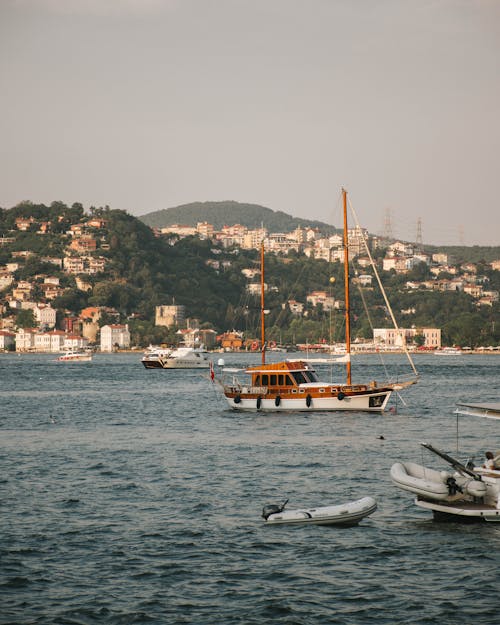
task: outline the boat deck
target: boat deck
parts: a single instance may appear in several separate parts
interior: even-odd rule
[[[474,519],[500,522],[500,509],[492,505],[472,502],[468,501],[439,502],[430,502],[417,497],[415,503],[420,507],[433,511],[436,516],[445,515],[449,517],[469,519],[470,520]]]

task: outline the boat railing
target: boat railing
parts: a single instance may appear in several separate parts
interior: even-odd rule
[[[253,386],[243,385],[236,380],[233,380],[232,383],[224,384],[224,391],[227,393],[234,393],[251,394],[266,395],[268,392],[268,388],[260,386]]]

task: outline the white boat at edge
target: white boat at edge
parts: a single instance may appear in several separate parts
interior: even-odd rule
[[[415,505],[432,511],[435,519],[480,520],[500,522],[500,451],[495,452],[495,469],[489,469],[471,464],[464,465],[447,454],[426,443],[420,444],[442,458],[451,465],[454,471],[441,471],[410,462],[397,462],[392,465],[390,472],[391,479],[395,486],[416,495]]]
[[[368,496],[357,500],[340,504],[311,508],[302,508],[290,510],[285,510],[284,507],[286,503],[281,506],[264,506],[262,516],[268,525],[286,524],[302,525],[305,524],[326,525],[351,526],[356,525],[364,518],[372,514],[377,508],[377,504],[374,498]]]

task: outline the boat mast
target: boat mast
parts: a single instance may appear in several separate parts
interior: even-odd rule
[[[265,363],[265,313],[264,282],[264,242],[262,239],[261,246],[261,361],[264,366]]]
[[[344,226],[343,238],[344,248],[344,273],[345,295],[345,335],[347,360],[346,365],[347,385],[351,385],[351,368],[350,355],[351,351],[350,338],[350,304],[349,281],[349,268],[348,237],[347,214],[347,194],[346,189],[342,188]]]

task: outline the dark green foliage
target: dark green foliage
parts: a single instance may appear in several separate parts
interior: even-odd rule
[[[79,314],[80,311],[88,305],[88,294],[75,288],[65,291],[61,296],[57,297],[52,301],[52,305],[54,308],[66,311],[66,310],[75,315]]]
[[[22,309],[17,312],[16,317],[16,323],[17,327],[22,328],[35,328],[36,324],[33,312],[31,309]]]
[[[453,264],[458,264],[467,262],[476,263],[482,261],[489,262],[500,259],[500,246],[479,246],[444,246],[440,247],[434,246],[424,246],[426,252],[431,254],[436,253],[443,253],[449,255],[449,261]]]

